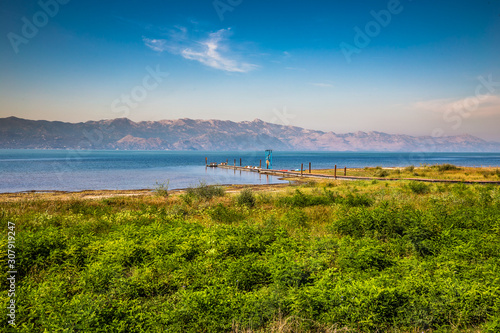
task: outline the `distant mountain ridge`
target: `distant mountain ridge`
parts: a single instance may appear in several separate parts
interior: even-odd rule
[[[451,136],[436,138],[429,136],[413,136],[401,134],[390,134],[379,132],[361,132],[341,134],[305,129],[300,127],[279,125],[259,120],[238,122],[218,120],[201,120],[185,119],[134,122],[126,118],[75,123],[71,123],[56,121],[30,120],[14,117],[0,118],[0,149],[96,149],[131,150],[213,150],[217,151],[240,150],[261,150],[266,149],[287,150],[334,151],[403,151],[407,152],[420,151],[459,152],[500,152],[500,143],[486,141],[470,135]]]

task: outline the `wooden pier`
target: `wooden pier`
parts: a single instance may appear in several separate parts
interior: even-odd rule
[[[297,177],[320,178],[328,178],[330,179],[341,178],[349,179],[354,178],[358,177],[350,177],[336,176],[322,174],[304,173],[303,171],[277,170],[266,169],[257,167],[249,166],[243,167],[245,166],[236,166],[224,164],[219,164],[218,166],[219,168],[235,170],[242,171],[254,172],[266,175],[278,176],[283,177]]]
[[[293,177],[304,178],[315,178],[339,180],[369,180],[392,181],[402,181],[406,180],[411,181],[438,183],[453,183],[476,184],[500,184],[500,181],[484,181],[472,180],[468,181],[464,180],[435,179],[415,178],[397,178],[375,177],[346,176],[347,167],[344,167],[343,176],[337,175],[336,170],[336,164],[335,167],[335,171],[334,175],[321,174],[317,173],[311,173],[310,165],[309,168],[309,173],[304,172],[303,165],[299,171],[265,169],[265,168],[250,166],[245,166],[229,165],[226,163],[221,163],[217,165],[219,168],[243,171],[260,173],[261,174],[287,178]]]

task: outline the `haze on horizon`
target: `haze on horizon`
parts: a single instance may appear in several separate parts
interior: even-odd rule
[[[17,1],[7,0],[1,6],[0,68],[2,75],[0,86],[0,118],[12,116],[30,119],[75,122],[125,117],[137,121],[185,118],[242,121],[258,118],[268,122],[339,133],[362,131],[376,131],[414,135],[452,136],[467,133],[488,140],[500,141],[500,0],[462,1],[399,0],[354,2],[312,1],[213,0],[195,1],[75,1],[63,0]]]

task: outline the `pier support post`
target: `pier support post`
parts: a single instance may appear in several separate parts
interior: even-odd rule
[[[234,159],[234,167],[236,167],[236,159]]]
[[[311,162],[309,162],[309,174],[311,174]]]
[[[334,170],[334,179],[337,179],[337,165],[335,165]]]
[[[301,165],[301,177],[303,174],[303,162]]]
[[[346,167],[344,167],[344,176],[346,176]]]
[[[261,168],[261,164],[262,160],[259,160],[259,168]]]
[[[240,168],[242,165],[242,159],[240,157]]]

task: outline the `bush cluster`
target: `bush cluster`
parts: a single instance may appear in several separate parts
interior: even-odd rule
[[[386,177],[390,175],[390,172],[387,170],[380,169],[378,170],[374,173],[375,178],[376,177],[377,177],[381,178]]]
[[[237,201],[238,205],[246,206],[250,208],[254,207],[256,203],[256,198],[252,190],[247,188],[242,190],[237,197]]]
[[[186,189],[186,196],[198,199],[205,200],[210,200],[215,197],[219,197],[224,196],[225,192],[224,187],[217,185],[208,185],[204,182],[200,182],[199,186],[194,187],[190,187]]]
[[[442,172],[447,171],[451,171],[460,170],[462,169],[452,164],[442,164],[440,165],[436,165],[432,167],[435,168],[439,171]]]
[[[415,168],[413,165],[411,165],[406,167],[405,166],[404,171],[411,173],[413,173]]]
[[[324,189],[323,195],[319,195],[305,194],[297,188],[292,196],[287,196],[281,197],[277,200],[277,204],[281,206],[294,207],[306,207],[320,205],[327,205],[335,202],[336,198],[335,194],[328,190]]]
[[[430,185],[427,184],[423,182],[415,181],[410,181],[407,186],[413,193],[420,194],[425,194],[430,192]]]

